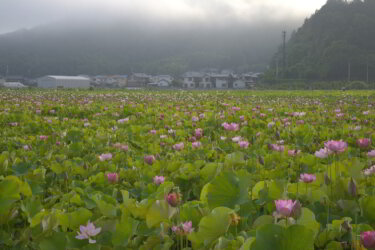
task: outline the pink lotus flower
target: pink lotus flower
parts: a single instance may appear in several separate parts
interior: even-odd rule
[[[155,130],[150,130],[151,135],[152,134],[156,134],[158,132]]]
[[[357,140],[357,145],[361,148],[366,148],[370,146],[371,142],[371,140],[367,138],[362,138]]]
[[[329,149],[325,148],[321,149],[320,150],[315,152],[315,156],[322,159],[326,158],[332,153]]]
[[[290,217],[292,214],[293,210],[297,204],[298,201],[297,200],[293,202],[292,200],[276,200],[275,202],[277,213],[285,217]]]
[[[249,142],[247,141],[239,141],[238,144],[241,148],[246,148],[244,149],[248,148],[249,144]]]
[[[197,148],[201,147],[202,143],[201,145],[201,142],[197,141],[192,143],[192,148],[196,149]]]
[[[41,110],[37,109],[36,112],[36,114],[41,114]]]
[[[167,135],[160,135],[160,139],[164,139],[167,138]]]
[[[270,144],[268,145],[269,149],[274,150],[272,151],[284,152],[284,148],[285,150],[284,146],[275,144]]]
[[[240,120],[243,121],[245,120],[245,117],[244,116],[240,116]]]
[[[233,123],[229,124],[225,122],[225,123],[222,124],[222,126],[223,126],[225,130],[230,131],[235,131],[239,130],[239,125],[235,123]]]
[[[205,113],[204,115],[203,113],[199,115],[200,120],[201,119],[205,118]]]
[[[100,161],[103,161],[112,159],[112,154],[111,153],[107,153],[105,154],[101,154],[99,157]]]
[[[300,181],[306,183],[310,183],[315,181],[316,180],[316,176],[312,174],[300,174]]]
[[[38,137],[40,138],[38,139],[43,140],[47,140],[48,138],[48,136],[42,135]]]
[[[165,179],[165,177],[163,176],[156,176],[153,178],[153,182],[157,185],[161,185],[160,184],[164,183]]]
[[[233,142],[240,142],[242,139],[242,137],[238,136],[234,137],[232,139]]]
[[[188,234],[194,231],[194,228],[192,226],[192,221],[189,221],[182,224],[182,226],[183,230],[185,234]]]
[[[292,156],[296,156],[301,153],[301,150],[288,150],[288,155],[294,157]]]
[[[165,198],[165,199],[168,203],[169,205],[173,207],[177,207],[179,205],[180,201],[180,194],[179,194],[175,192],[171,192],[173,193],[169,193]]]
[[[91,126],[91,123],[87,122],[85,124],[84,122],[84,127],[88,127]]]
[[[241,109],[242,108],[238,107],[233,106],[232,109],[234,111],[240,111]]]
[[[12,122],[10,123],[9,124],[9,125],[14,127],[18,126],[18,123],[16,122]]]
[[[195,131],[195,135],[197,138],[201,138],[203,135],[203,129],[200,128],[196,128]]]
[[[375,247],[375,231],[366,231],[361,233],[361,241],[364,247],[368,249],[374,249]]]
[[[184,147],[184,143],[182,142],[174,145],[173,144],[173,149],[177,151],[181,151]]]
[[[182,234],[181,233],[181,228],[177,226],[173,226],[171,229],[173,233],[177,234],[178,235]]]
[[[337,141],[332,140],[325,143],[324,144],[326,148],[335,153],[339,153],[344,152],[347,148],[348,146],[346,142],[342,141],[343,140]]]
[[[364,175],[366,176],[370,176],[374,174],[375,172],[375,165],[367,169],[363,170]]]
[[[155,157],[152,155],[148,155],[144,156],[144,162],[150,165],[152,165],[155,160]]]
[[[365,111],[364,110],[363,115],[368,115],[369,113],[369,111]]]
[[[262,118],[266,117],[266,114],[262,113],[260,115],[261,119]]]
[[[193,122],[195,122],[199,121],[199,118],[195,116],[193,116],[192,119]]]
[[[49,113],[51,114],[55,114],[55,110],[50,110]]]
[[[375,157],[375,150],[373,150],[369,152],[367,154],[368,157]]]
[[[121,119],[117,121],[118,123],[122,124],[129,121],[129,118],[123,118],[125,119]]]
[[[118,180],[118,174],[116,173],[108,173],[107,176],[107,178],[110,183],[116,183]]]
[[[90,238],[93,237],[99,234],[101,230],[101,228],[95,228],[94,224],[89,221],[88,220],[87,226],[80,225],[80,232],[77,232],[78,234],[75,238],[80,240],[87,239],[89,240],[89,243],[93,244],[97,241]]]
[[[30,150],[30,147],[28,145],[24,145],[23,148],[23,149],[27,151],[28,150]]]

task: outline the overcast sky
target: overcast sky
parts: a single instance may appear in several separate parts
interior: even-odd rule
[[[104,17],[108,19],[123,16],[148,17],[169,21],[173,21],[177,19],[207,22],[210,20],[234,20],[248,22],[253,22],[292,19],[300,19],[301,21],[312,14],[324,4],[327,0],[0,0],[0,33],[4,33],[23,28],[31,28],[35,26],[61,20],[79,17],[83,18],[100,19]]]

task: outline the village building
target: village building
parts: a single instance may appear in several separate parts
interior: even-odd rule
[[[151,82],[151,76],[143,73],[132,73],[128,79],[127,83],[127,87],[143,87],[147,86],[147,84]]]
[[[78,76],[61,76],[49,75],[37,79],[37,86],[41,88],[89,88],[90,86],[90,80],[88,77]]]
[[[172,76],[168,75],[156,75],[158,76],[154,76],[151,78],[151,82],[147,85],[153,86],[160,87],[170,87],[172,84],[173,80],[174,80]]]

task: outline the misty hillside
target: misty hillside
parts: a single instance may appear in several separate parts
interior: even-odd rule
[[[281,31],[296,26],[292,21],[281,24],[268,23],[261,26],[257,26],[241,23],[229,23],[225,25],[190,23],[171,24],[163,23],[128,21],[97,24],[87,24],[70,22],[66,24],[57,23],[28,30],[23,30],[0,36],[0,75],[4,73],[7,64],[11,75],[22,75],[36,77],[48,74],[114,74],[136,72],[141,72],[178,75],[185,71],[206,68],[231,69],[239,71],[259,71],[264,70],[281,42]]]
[[[322,80],[347,80],[350,68],[350,80],[356,80],[367,81],[367,71],[370,82],[375,80],[375,0],[367,0],[363,1],[359,0],[350,1],[338,0],[330,0],[310,18],[306,20],[303,26],[295,33],[292,36],[286,47],[286,57],[287,65],[284,75],[285,78]],[[276,61],[279,60],[279,68],[281,71],[283,62],[282,49],[280,48],[273,61],[273,75],[276,71]]]

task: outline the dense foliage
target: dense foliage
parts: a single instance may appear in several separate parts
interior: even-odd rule
[[[275,77],[276,65],[276,61],[279,61],[280,76],[287,78],[335,80],[344,80],[348,79],[349,64],[350,66],[350,78],[354,80],[367,81],[367,67],[368,65],[369,81],[375,81],[375,46],[373,42],[375,38],[375,18],[373,14],[375,11],[375,2],[372,0],[356,1],[336,0],[329,0],[325,5],[310,18],[305,20],[304,25],[296,32],[292,34],[291,38],[286,47],[286,69],[282,72],[283,62],[282,47],[274,58],[272,74]]]
[[[372,248],[375,242],[375,220],[374,157],[375,92],[214,92],[179,92],[49,91],[0,91],[0,153],[0,249],[72,249],[240,249],[244,250],[359,249]]]

